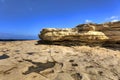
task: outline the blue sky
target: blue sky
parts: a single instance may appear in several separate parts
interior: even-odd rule
[[[89,22],[100,23],[110,21],[115,21],[120,20],[120,0],[0,0],[0,32],[5,33],[19,34],[26,35],[37,35],[42,28],[54,27],[57,28],[65,28],[70,27],[70,28],[82,23]]]

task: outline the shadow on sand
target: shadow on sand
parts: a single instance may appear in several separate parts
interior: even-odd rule
[[[26,75],[32,73],[32,72],[39,73],[42,71],[47,70],[45,69],[51,68],[55,66],[55,62],[50,62],[44,63],[38,62],[34,62],[31,60],[29,60],[25,59],[25,61],[29,62],[37,66],[30,66],[27,71],[22,74]]]
[[[52,45],[65,46],[69,47],[74,46],[83,46],[83,45],[92,47],[99,46],[109,49],[115,50],[119,50],[120,52],[120,42],[117,42],[113,43],[115,42],[111,42],[97,43],[88,43],[77,41],[58,41],[60,42],[56,41],[52,42],[50,41],[46,41],[41,40],[37,41],[37,44],[35,45]]]

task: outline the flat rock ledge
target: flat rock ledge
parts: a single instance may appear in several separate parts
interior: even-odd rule
[[[67,45],[65,44],[81,45],[87,45],[85,44],[94,45],[98,44],[100,45],[109,46],[115,44],[116,46],[120,46],[120,21],[116,22],[112,22],[101,24],[95,24],[91,23],[85,24],[81,24],[77,26],[74,28],[66,28],[62,29],[54,28],[48,28],[42,29],[42,30],[39,35],[39,38],[42,40],[38,42],[40,43],[55,44],[63,44]]]

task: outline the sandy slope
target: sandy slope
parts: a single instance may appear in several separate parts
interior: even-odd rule
[[[42,44],[36,45],[37,41],[16,41],[12,42],[0,42],[0,80],[120,80],[120,48],[110,48],[98,47],[80,46],[74,46],[66,47],[68,46],[49,45],[44,45]]]

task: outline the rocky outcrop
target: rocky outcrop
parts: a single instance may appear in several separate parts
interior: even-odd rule
[[[106,41],[115,42],[120,42],[120,21],[116,22],[110,22],[102,24],[94,24],[92,23],[88,25],[90,25],[94,26],[96,31],[99,31],[104,33],[109,39]],[[87,25],[87,24],[83,24],[81,25],[75,26],[82,31],[83,29],[84,31],[83,27],[84,29]]]
[[[12,41],[8,42],[0,42],[0,80],[120,80],[120,47],[116,48],[108,48],[96,46],[92,47],[88,46],[74,46],[68,47],[68,46],[48,45],[42,45],[44,44],[39,45],[35,45],[36,41],[16,41],[10,42]]]
[[[39,34],[40,39],[42,39],[44,41],[48,41],[52,42],[57,41],[77,41],[87,43],[96,43],[111,42],[118,42],[119,44],[120,40],[120,22],[108,22],[110,23],[99,24],[95,24],[91,23],[87,24],[83,24],[79,25],[74,28],[59,29],[53,28],[47,28],[42,30],[40,36]]]

